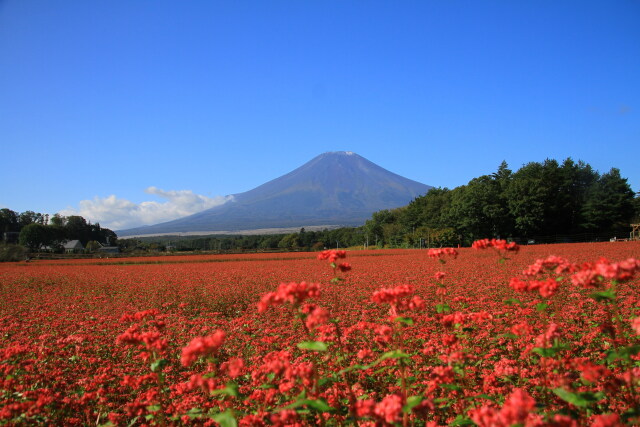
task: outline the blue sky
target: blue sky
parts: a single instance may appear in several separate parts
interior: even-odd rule
[[[220,203],[226,195],[246,191],[294,169],[324,151],[351,150],[393,172],[430,185],[454,188],[477,176],[495,171],[503,159],[515,170],[525,163],[546,158],[584,160],[602,173],[618,166],[635,191],[640,191],[640,1],[384,1],[289,1],[233,2],[0,0],[0,142],[3,164],[0,170],[0,206],[19,211],[79,213],[112,229],[161,221]]]

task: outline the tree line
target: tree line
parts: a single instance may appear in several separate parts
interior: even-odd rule
[[[478,238],[497,237],[526,241],[538,236],[593,234],[628,236],[629,224],[640,216],[640,198],[636,195],[618,169],[614,168],[602,175],[582,161],[576,162],[569,158],[560,163],[555,160],[548,159],[543,162],[529,162],[514,173],[504,161],[495,173],[474,178],[467,184],[452,189],[444,188],[434,188],[425,195],[415,199],[407,206],[398,209],[377,211],[365,225],[366,232],[379,236],[386,243],[394,245],[414,246],[418,243],[467,245]]]
[[[148,251],[191,251],[195,250],[204,251],[235,252],[249,251],[253,252],[264,251],[307,251],[322,250],[326,248],[342,248],[367,245],[363,227],[345,227],[331,230],[307,231],[302,227],[298,233],[268,235],[234,235],[189,237],[163,236],[142,238],[120,239],[119,244],[123,252]]]
[[[99,223],[88,222],[81,216],[62,216],[56,213],[50,219],[48,215],[29,211],[18,213],[4,207],[0,212],[0,232],[4,235],[14,233],[18,234],[18,242],[33,251],[48,247],[54,250],[59,249],[65,241],[78,240],[85,246],[92,242],[115,245],[117,241],[117,236],[113,231],[107,228],[102,228]]]

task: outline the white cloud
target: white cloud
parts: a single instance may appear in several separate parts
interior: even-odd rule
[[[78,209],[70,207],[60,212],[63,216],[79,215],[94,223],[98,222],[104,227],[114,230],[119,230],[144,225],[156,224],[186,216],[223,204],[233,199],[233,196],[218,196],[211,198],[201,195],[194,194],[191,190],[176,190],[166,191],[153,186],[146,189],[146,193],[158,196],[166,200],[165,202],[145,201],[137,204],[125,199],[121,199],[113,195],[104,198],[96,197],[91,200],[80,200]]]

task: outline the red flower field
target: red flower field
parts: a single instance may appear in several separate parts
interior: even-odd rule
[[[310,253],[106,259],[1,264],[0,272],[0,425],[346,425],[483,425],[614,426],[640,424],[640,246],[639,242],[586,244],[541,245],[518,248],[500,241],[483,240],[471,247],[453,250],[392,250]]]

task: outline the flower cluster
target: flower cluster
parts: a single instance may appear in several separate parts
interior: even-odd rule
[[[387,423],[387,425],[392,425],[397,422],[401,421],[402,417],[403,400],[402,397],[396,394],[392,394],[387,396],[377,403],[372,399],[365,399],[357,401],[357,415],[361,417],[370,417],[376,419],[381,423]]]
[[[224,342],[225,338],[225,332],[221,330],[217,330],[216,332],[208,336],[194,338],[187,346],[183,348],[181,356],[181,362],[183,366],[188,367],[201,356],[207,356],[212,354],[220,348]]]
[[[346,251],[344,250],[327,250],[320,252],[317,257],[320,260],[327,260],[331,263],[335,263],[338,259],[344,259],[346,256]]]
[[[130,314],[126,314],[121,317],[121,322],[127,322],[136,321],[141,323],[134,323],[124,332],[116,337],[116,344],[139,346],[141,349],[140,357],[144,360],[152,359],[156,355],[161,355],[167,350],[168,344],[168,340],[163,337],[163,332],[166,326],[163,315],[156,309],[151,309]]]
[[[299,283],[293,282],[280,284],[277,291],[264,294],[258,304],[258,311],[263,312],[270,306],[283,304],[284,303],[289,303],[296,307],[297,307],[308,298],[320,297],[320,291],[319,284],[315,283],[308,283],[304,281]]]
[[[301,311],[306,315],[305,324],[309,330],[310,330],[322,324],[326,323],[329,319],[329,311],[324,308],[318,306],[314,304],[304,304]]]
[[[553,273],[557,275],[573,272],[576,268],[575,264],[570,263],[568,260],[562,257],[552,255],[545,258],[536,260],[535,263],[529,266],[523,271],[523,275],[528,276],[537,276],[546,273]]]
[[[410,285],[401,285],[393,288],[384,288],[374,292],[372,297],[372,301],[379,304],[389,304],[391,307],[391,316],[397,316],[400,311],[425,309],[425,301],[420,296],[414,295],[415,289]]]
[[[454,258],[458,257],[458,252],[456,249],[452,248],[436,248],[434,249],[429,249],[427,254],[430,258],[439,259],[440,259],[445,256],[450,256]]]
[[[481,249],[494,248],[499,251],[511,252],[515,252],[519,251],[520,247],[514,242],[507,242],[506,240],[498,239],[483,239],[477,240],[472,243],[472,248],[477,250]]]
[[[605,258],[601,258],[593,263],[586,263],[581,266],[578,271],[571,276],[571,280],[573,284],[588,288],[591,287],[596,287],[607,281],[624,282],[633,278],[640,270],[640,260],[632,258],[616,263],[611,262]]]
[[[541,281],[533,280],[525,281],[518,278],[512,278],[509,283],[509,286],[513,289],[519,292],[531,292],[538,291],[542,297],[548,298],[554,295],[558,291],[559,285],[558,281],[552,277],[545,280],[539,280]]]
[[[497,409],[491,406],[485,405],[471,411],[471,418],[477,425],[482,426],[507,427],[514,425],[525,425],[526,421],[540,421],[538,416],[532,412],[536,406],[535,400],[524,390],[517,388],[507,397],[502,408]]]
[[[342,259],[346,258],[346,250],[324,250],[316,257],[320,260],[328,260],[331,266],[334,270],[335,277],[332,279],[332,283],[337,283],[343,279],[338,278],[337,273],[340,272],[345,273],[351,270],[352,268],[350,264],[345,262],[337,264],[336,262],[338,259]]]

